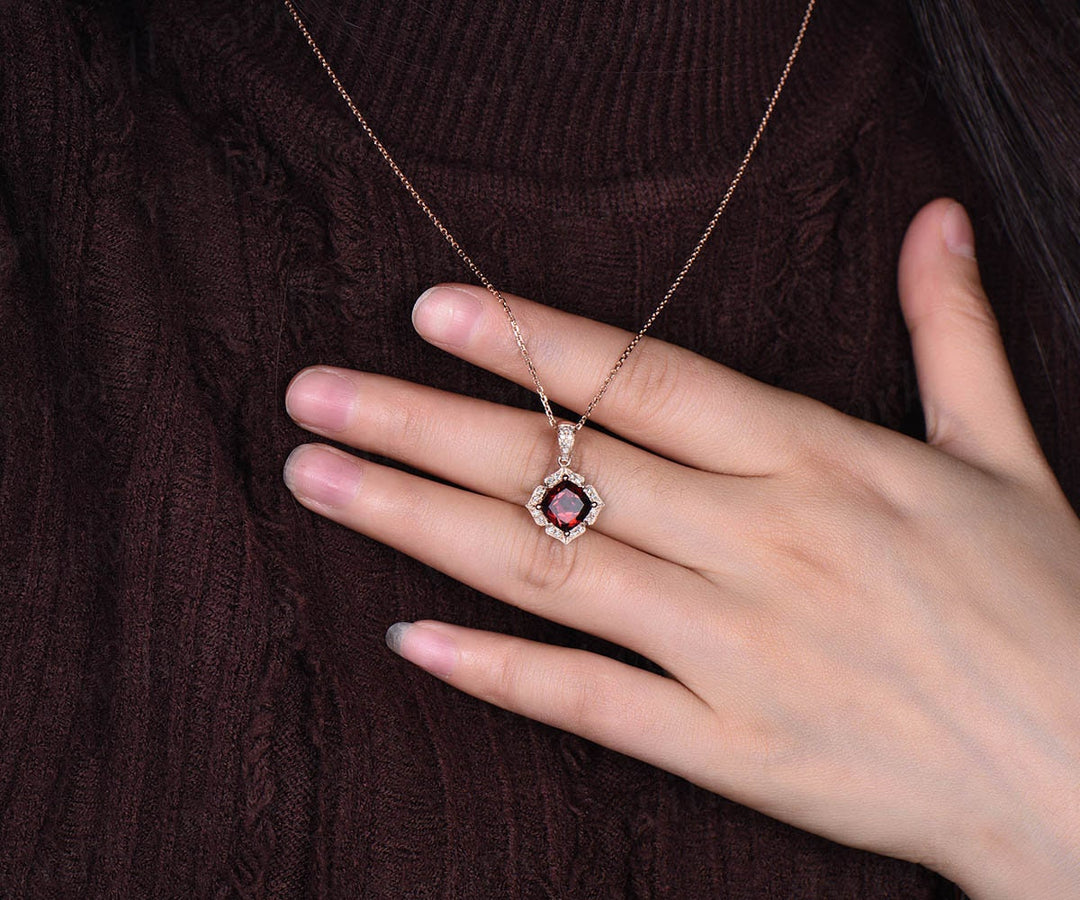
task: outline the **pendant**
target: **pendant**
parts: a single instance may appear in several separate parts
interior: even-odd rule
[[[558,429],[558,442],[559,446],[558,469],[547,476],[534,490],[526,506],[538,526],[543,527],[549,536],[566,544],[583,534],[595,521],[604,504],[594,486],[585,483],[584,477],[572,470],[570,466],[576,431],[573,424],[559,424]]]

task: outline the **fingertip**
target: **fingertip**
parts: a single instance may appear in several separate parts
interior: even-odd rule
[[[402,621],[391,624],[385,634],[385,641],[388,647],[396,654],[401,655],[401,650],[403,638],[406,631],[411,627],[413,623]]]
[[[398,655],[437,677],[446,678],[452,674],[458,664],[458,647],[456,641],[444,631],[431,627],[426,623],[397,622],[391,625],[386,632],[385,640],[388,647]]]
[[[345,430],[356,416],[357,390],[351,376],[342,370],[327,366],[311,366],[301,370],[290,380],[285,393],[285,409],[289,416],[301,426],[333,432]]]
[[[415,329],[426,340],[452,348],[464,348],[470,343],[484,311],[483,299],[474,291],[464,286],[446,283],[436,285],[424,291],[415,302],[412,312],[412,322]]]
[[[943,296],[953,294],[957,288],[961,294],[981,300],[981,280],[975,257],[975,238],[971,219],[963,204],[951,197],[943,196],[930,201],[919,210],[908,225],[900,250],[897,272],[897,285],[901,306],[909,326],[929,312]]]

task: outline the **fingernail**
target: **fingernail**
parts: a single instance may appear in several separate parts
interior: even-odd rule
[[[971,222],[962,204],[954,202],[946,211],[942,218],[942,234],[947,247],[954,254],[971,258],[975,258],[974,234]]]
[[[439,677],[448,677],[453,671],[457,663],[458,653],[456,643],[445,633],[424,626],[406,622],[398,622],[390,626],[386,633],[386,642],[389,648],[406,660]]]
[[[482,302],[474,293],[447,286],[435,286],[422,293],[414,305],[412,317],[414,327],[424,338],[455,347],[465,347],[470,340],[483,311]]]
[[[300,445],[291,452],[285,463],[283,477],[288,488],[295,494],[328,507],[338,507],[348,503],[356,496],[361,482],[362,474],[358,460],[330,448],[314,445]]]
[[[300,424],[314,428],[330,431],[344,430],[353,420],[357,396],[355,386],[351,380],[330,370],[314,368],[305,370],[293,379],[286,393],[285,403],[288,414]]]

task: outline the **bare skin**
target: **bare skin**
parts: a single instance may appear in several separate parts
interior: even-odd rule
[[[315,433],[410,464],[465,490],[371,463],[320,444],[301,445],[286,462],[285,480],[300,502],[315,512],[388,544],[496,598],[641,652],[669,673],[666,678],[598,655],[433,621],[394,626],[388,640],[402,656],[467,693],[652,763],[760,811],[842,843],[923,863],[949,877],[979,900],[1080,897],[1080,524],[1040,449],[1016,388],[980,278],[966,215],[942,227],[957,205],[943,197],[923,207],[908,228],[898,265],[898,291],[911,338],[927,425],[926,443],[840,413],[810,398],[767,386],[679,347],[649,338],[641,344],[592,417],[637,446],[591,431],[580,434],[573,467],[595,478],[607,505],[589,532],[566,547],[546,535],[522,507],[541,475],[552,468],[554,441],[545,417],[369,373],[315,366],[294,377],[285,400],[292,418]],[[509,296],[551,398],[571,409],[582,409],[629,336],[620,330]],[[464,359],[531,387],[502,311],[482,288],[443,285],[423,296],[413,315],[420,336]],[[646,513],[660,496],[681,509],[678,524]],[[453,525],[464,517],[486,523],[483,541]]]

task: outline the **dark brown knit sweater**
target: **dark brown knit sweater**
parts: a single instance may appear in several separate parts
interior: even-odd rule
[[[368,143],[279,2],[147,2],[137,15],[118,2],[4,2],[0,27],[0,897],[725,898],[954,898],[957,889],[919,866],[840,846],[768,818],[647,765],[468,697],[392,656],[382,642],[388,623],[428,616],[631,657],[623,651],[497,602],[297,506],[280,480],[284,456],[305,437],[283,413],[283,388],[297,369],[317,361],[379,372],[532,409],[536,397],[426,345],[410,329],[411,301],[429,285],[469,274]],[[359,106],[423,194],[500,288],[631,329],[641,325],[705,224],[747,146],[790,49],[805,0],[308,2],[300,9]],[[982,177],[966,157],[932,90],[904,5],[896,0],[822,0],[764,139],[718,230],[654,332],[758,378],[914,435],[923,425],[894,279],[902,231],[923,203],[945,193],[964,201],[974,217],[984,275],[1027,403],[1048,456],[1074,503],[1080,496],[1080,407],[1075,354],[1054,328],[1048,297],[1001,238]]]

